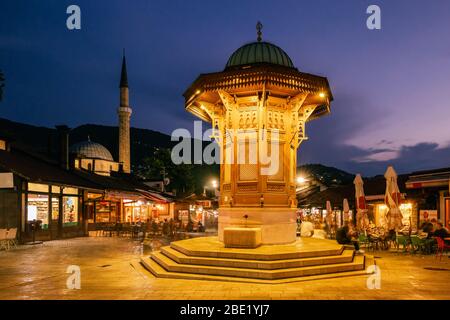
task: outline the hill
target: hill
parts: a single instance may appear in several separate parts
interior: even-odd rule
[[[15,142],[24,145],[35,152],[42,153],[48,155],[55,155],[57,148],[57,134],[56,129],[36,126],[15,122],[0,118],[0,135],[9,137]],[[175,144],[171,140],[170,136],[156,131],[145,129],[131,128],[130,132],[131,140],[131,158],[133,166],[141,163],[144,158],[152,155],[155,148],[170,148]],[[87,124],[71,129],[69,140],[70,145],[90,139],[103,145],[109,150],[116,160],[118,157],[118,127]]]
[[[354,175],[339,169],[332,167],[325,166],[320,164],[307,164],[298,167],[297,170],[298,175],[301,175],[307,177],[312,177],[324,185],[329,187],[334,186],[345,185],[353,183],[355,177]]]
[[[56,129],[20,123],[0,118],[0,136],[7,137],[12,140],[15,145],[20,146],[31,152],[42,155],[49,159],[57,160],[58,141]],[[153,130],[134,128],[130,128],[131,152],[132,168],[139,168],[145,163],[145,159],[151,158],[157,149],[169,149],[178,142],[172,142],[170,136]],[[110,151],[114,159],[118,159],[118,127],[87,124],[72,129],[70,133],[69,140],[70,145],[90,139],[103,145]],[[203,187],[210,179],[219,177],[219,167],[216,165],[192,165],[192,172],[195,182],[195,191],[200,194],[203,190]],[[208,143],[203,143],[204,148]],[[181,176],[180,180],[185,180]],[[177,182],[172,179],[173,183]]]
[[[32,151],[49,156],[56,159],[57,145],[57,134],[56,129],[25,124],[12,121],[0,118],[0,136],[6,136],[12,138],[16,143],[27,146]],[[171,136],[152,130],[135,128],[131,128],[131,159],[133,168],[138,168],[144,163],[144,159],[152,156],[156,149],[170,149],[176,142],[171,141]],[[69,143],[72,144],[90,139],[103,145],[112,153],[114,159],[118,159],[118,127],[89,124],[85,124],[72,129]],[[298,174],[312,177],[319,182],[327,187],[334,186],[345,185],[353,182],[354,175],[333,167],[329,167],[319,164],[309,164],[298,167]],[[198,185],[196,189],[201,190],[210,177],[219,177],[219,169],[217,165],[210,166],[206,165],[195,165],[194,172]]]

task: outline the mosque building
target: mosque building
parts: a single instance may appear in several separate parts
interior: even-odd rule
[[[129,89],[125,55],[123,56],[120,83],[120,102],[117,110],[119,129],[118,147],[119,151],[118,159],[114,159],[108,148],[88,138],[84,141],[69,146],[70,130],[67,126],[57,126],[58,144],[57,160],[46,155],[36,153],[28,146],[14,141],[14,131],[13,138],[0,135],[0,228],[17,229],[18,238],[22,243],[33,239],[33,225],[39,226],[34,234],[37,240],[49,240],[89,235],[89,231],[113,224],[132,224],[153,219],[161,220],[173,218],[175,204],[173,197],[152,188],[145,184],[132,173],[130,154],[130,121],[132,110],[129,104]]]

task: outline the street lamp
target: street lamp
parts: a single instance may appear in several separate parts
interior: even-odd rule
[[[307,181],[306,180],[304,177],[300,176],[298,177],[297,178],[297,184],[303,184]]]
[[[214,194],[215,194],[218,187],[218,181],[214,179],[215,180],[211,180],[210,184],[212,187],[213,192],[214,190]],[[204,188],[204,196],[206,196],[206,189],[210,189],[211,188],[207,185],[205,185]]]

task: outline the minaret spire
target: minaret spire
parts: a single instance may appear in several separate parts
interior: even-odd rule
[[[125,49],[123,49],[123,54],[122,65],[120,83],[120,88],[128,88],[128,81],[126,64]]]
[[[119,123],[119,162],[122,164],[123,172],[130,173],[131,169],[130,153],[130,119],[132,112],[129,102],[129,92],[127,72],[126,64],[125,51],[124,49],[123,53],[121,74],[120,83],[120,104],[118,109]]]

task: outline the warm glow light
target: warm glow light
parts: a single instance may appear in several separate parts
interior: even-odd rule
[[[306,179],[305,178],[300,176],[301,177],[297,177],[297,182],[298,184],[302,184],[306,182]]]
[[[212,180],[212,184],[213,188],[217,188],[218,186],[218,184],[216,180]]]
[[[412,204],[410,203],[404,203],[400,205],[400,210],[405,210],[412,209]]]
[[[197,95],[201,93],[200,89],[199,91],[198,89],[196,92]]]
[[[326,96],[324,92],[320,92],[319,95],[319,97],[324,98]]]
[[[204,110],[206,109],[204,105],[201,105],[201,109]]]

